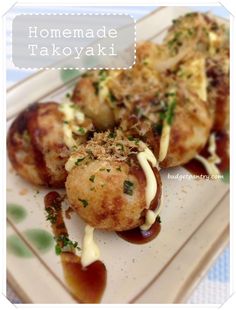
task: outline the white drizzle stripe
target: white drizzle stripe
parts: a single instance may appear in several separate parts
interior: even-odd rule
[[[171,131],[171,127],[167,122],[165,119],[161,135],[160,143],[159,158],[159,162],[162,162],[165,158],[167,154],[169,146],[170,136]]]
[[[195,158],[203,164],[209,174],[209,175],[214,176],[220,175],[220,171],[219,170],[215,164],[216,163],[211,162],[203,157],[199,155],[196,155]]]
[[[63,125],[63,133],[64,141],[67,147],[70,149],[76,145],[76,143],[73,137],[73,126],[69,123],[75,121],[76,119],[78,123],[84,121],[84,114],[80,111],[76,111],[74,107],[73,106],[74,104],[70,99],[66,98],[63,103],[59,106],[59,110],[63,113],[64,117],[64,121],[66,121]]]
[[[152,200],[153,200],[156,194],[157,190],[157,182],[153,171],[149,163],[150,162],[154,168],[157,164],[157,162],[155,157],[151,151],[147,146],[144,151],[140,152],[137,156],[139,163],[143,170],[145,174],[147,183],[145,191],[146,201],[146,208],[148,209]]]
[[[85,267],[91,264],[99,259],[100,255],[100,251],[98,247],[93,238],[94,228],[89,225],[86,225],[85,228],[85,235],[84,235],[82,248],[81,261],[82,266]]]
[[[65,165],[65,170],[68,172],[70,172],[75,165],[75,163],[78,158],[78,156],[75,156],[71,155],[67,161]]]
[[[161,197],[161,201],[159,207],[153,211],[154,210],[148,210],[146,214],[145,221],[146,222],[142,225],[140,227],[141,230],[149,230],[156,220],[156,219],[160,213],[161,209],[163,205],[163,197]]]
[[[195,158],[203,164],[207,171],[210,176],[219,176],[220,174],[220,172],[216,164],[218,164],[222,161],[216,153],[216,148],[215,135],[216,134],[212,133],[209,138],[209,145],[208,150],[211,155],[211,156],[207,159],[200,155],[196,155]]]

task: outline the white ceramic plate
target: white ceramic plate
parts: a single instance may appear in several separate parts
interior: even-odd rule
[[[119,238],[113,233],[96,231],[96,240],[101,250],[103,260],[107,268],[108,276],[107,286],[102,301],[104,303],[168,303],[183,302],[228,240],[229,213],[229,186],[221,181],[193,181],[185,180],[181,181],[168,179],[169,170],[164,170],[162,174],[165,201],[161,216],[162,220],[162,229],[160,235],[153,241],[145,245],[133,245]],[[8,240],[7,262],[8,280],[25,303],[76,303],[68,292],[63,275],[59,257],[55,255],[50,225],[45,219],[43,200],[44,196],[49,190],[34,187],[17,176],[8,162],[7,194],[8,208],[7,236]],[[71,71],[62,72],[55,70],[51,71],[42,71],[21,82],[10,89],[7,96],[8,104],[8,125],[17,113],[33,102],[54,100],[59,102],[73,86],[75,82],[75,72]],[[157,10],[138,22],[137,27],[137,41],[148,39],[160,42],[171,21],[184,13],[189,12],[190,8],[176,7],[165,7]],[[84,223],[73,213],[72,220],[66,220],[71,240],[77,240],[81,245],[81,239],[83,235]],[[172,174],[187,174],[185,168],[171,169]]]

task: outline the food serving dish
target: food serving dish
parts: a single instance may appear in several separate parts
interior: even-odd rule
[[[185,175],[189,173],[185,168],[181,167],[161,171],[163,187],[163,195],[165,202],[161,214],[161,218],[163,223],[160,235],[150,243],[140,246],[125,242],[117,237],[114,233],[98,231],[96,235],[96,240],[102,254],[102,260],[105,264],[107,269],[107,286],[102,299],[102,303],[171,303],[184,301],[191,290],[200,278],[215,256],[227,242],[228,236],[228,211],[229,189],[228,184],[221,181],[178,179],[178,175]],[[55,256],[53,238],[51,232],[50,223],[46,222],[43,201],[45,194],[50,191],[37,186],[33,186],[22,180],[8,164],[8,173],[7,198],[8,204],[8,223],[7,227],[8,249],[7,263],[8,267],[8,278],[10,282],[25,302],[42,303],[76,303],[69,292],[63,274],[59,257]],[[77,79],[72,71],[42,71],[13,87],[8,91],[8,124],[10,125],[14,117],[23,109],[33,102],[38,101],[42,102],[51,101],[61,102],[67,93],[72,90]],[[158,9],[137,23],[137,40],[151,40],[155,42],[161,42],[164,35],[172,20],[189,11],[188,8],[173,8],[169,7]],[[66,225],[71,239],[81,244],[84,227],[82,220],[72,213],[70,219],[65,218]]]

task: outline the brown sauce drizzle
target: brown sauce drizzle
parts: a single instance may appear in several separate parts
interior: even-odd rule
[[[39,129],[38,122],[38,114],[40,109],[40,105],[37,103],[35,103],[28,108],[27,113],[27,128],[31,139],[31,143],[33,151],[35,163],[37,167],[37,171],[42,181],[49,186],[51,185],[51,176],[49,171],[46,165],[44,155],[41,149],[40,144],[40,138],[41,133]]]
[[[116,232],[118,236],[127,241],[131,243],[138,244],[144,244],[149,242],[156,238],[159,233],[160,233],[161,227],[159,220],[157,218],[153,225],[149,228],[151,229],[145,231],[140,229],[140,227],[137,227],[133,229],[125,231]],[[159,206],[161,199],[161,193],[162,195],[161,187],[162,185],[160,176],[157,170],[157,168],[152,168],[156,178],[157,184],[157,191],[155,196],[151,203],[149,208],[150,210],[154,210]],[[147,210],[145,208],[145,214]]]
[[[216,154],[220,157],[221,161],[217,166],[221,173],[222,173],[226,172],[229,168],[229,163],[230,163],[228,151],[229,142],[229,138],[227,133],[222,131],[218,132],[215,132],[216,138]],[[195,159],[192,159],[191,161],[184,165],[184,166],[188,171],[194,175],[201,176],[208,175],[208,173],[202,163]],[[208,151],[208,143],[200,153],[200,155],[204,157],[204,158],[208,158],[210,155]]]
[[[159,233],[161,229],[161,226],[157,219],[154,224],[150,227],[150,229],[145,231],[140,229],[139,227],[129,230],[126,231],[116,232],[118,236],[127,241],[131,243],[138,244],[144,244],[149,242],[153,240]]]
[[[97,261],[85,268],[82,266],[81,261],[79,256],[72,252],[64,252],[64,251],[60,254],[65,280],[72,295],[78,302],[85,303],[99,303],[105,290],[107,277],[107,273],[105,265],[101,261]],[[47,194],[44,198],[45,208],[50,214],[54,216],[55,220],[52,224],[52,229],[55,237],[64,236],[68,237],[68,234],[63,218],[61,206],[62,198],[57,192],[53,191]]]

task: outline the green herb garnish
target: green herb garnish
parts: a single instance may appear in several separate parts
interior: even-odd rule
[[[78,198],[78,200],[82,203],[84,208],[86,208],[88,205],[88,201],[87,200]]]
[[[22,137],[25,143],[28,143],[26,144],[30,143],[30,139],[31,141],[30,136],[27,130],[24,130],[23,135],[22,133]]]
[[[160,112],[159,116],[161,120],[166,121],[168,125],[171,125],[173,121],[174,113],[177,102],[176,99],[176,94],[175,92],[171,92],[166,94],[167,100],[167,106],[166,106],[162,109],[164,110]],[[156,128],[157,130],[159,129],[157,128]]]
[[[108,136],[108,138],[115,138],[116,137],[116,133],[114,132],[110,132]]]
[[[116,146],[119,147],[119,150],[124,151],[124,145],[121,143],[117,143]]]
[[[169,96],[174,96],[171,98],[169,98],[168,103],[168,108],[166,112],[166,120],[169,125],[171,125],[173,121],[174,116],[174,112],[176,107],[177,102],[176,101],[176,96],[174,92],[174,94],[170,93],[172,94],[169,94]]]
[[[74,151],[76,151],[78,147],[76,145],[72,146],[71,150],[72,149]]]
[[[159,123],[155,124],[154,124],[152,128],[153,129],[153,133],[156,135],[161,135],[162,131],[163,125]]]
[[[60,255],[62,251],[60,246],[58,245],[60,244],[56,244],[55,247],[55,251],[56,255]]]
[[[134,183],[128,180],[125,180],[123,184],[123,192],[128,195],[133,195]]]
[[[95,94],[98,95],[99,91],[99,82],[93,82],[93,86],[95,90]]]
[[[90,181],[94,183],[95,177],[95,175],[91,175],[89,179]]]
[[[139,139],[132,136],[128,136],[128,140],[130,141],[134,141],[136,145],[141,141]]]
[[[100,70],[99,73],[99,77],[100,81],[104,81],[107,77],[107,71],[105,70]]]
[[[85,129],[82,127],[78,127],[78,132],[82,135],[86,134],[85,133]]]
[[[47,214],[46,220],[49,221],[50,221],[51,224],[55,224],[57,220],[57,212],[60,208],[60,206],[55,202],[53,202],[51,206],[49,206],[44,210],[48,213]]]
[[[110,91],[109,92],[109,98],[112,103],[113,103],[117,100],[113,93]]]
[[[64,248],[67,248],[64,250],[69,251],[73,251],[76,247],[79,251],[80,250],[82,249],[78,246],[78,242],[74,241],[74,242],[69,239],[68,236],[64,235],[60,235],[55,237],[54,238],[56,242],[57,242],[55,246],[55,251],[57,255],[60,255],[63,251]]]
[[[75,165],[79,165],[79,163],[83,161],[85,158],[84,156],[83,158],[79,158],[75,161]]]
[[[57,220],[57,216],[53,210],[52,208],[46,208],[46,212],[48,213],[46,219],[48,222],[49,220],[51,224],[55,224]]]
[[[191,12],[184,15],[187,17],[191,17],[196,16],[197,13],[195,12]]]

